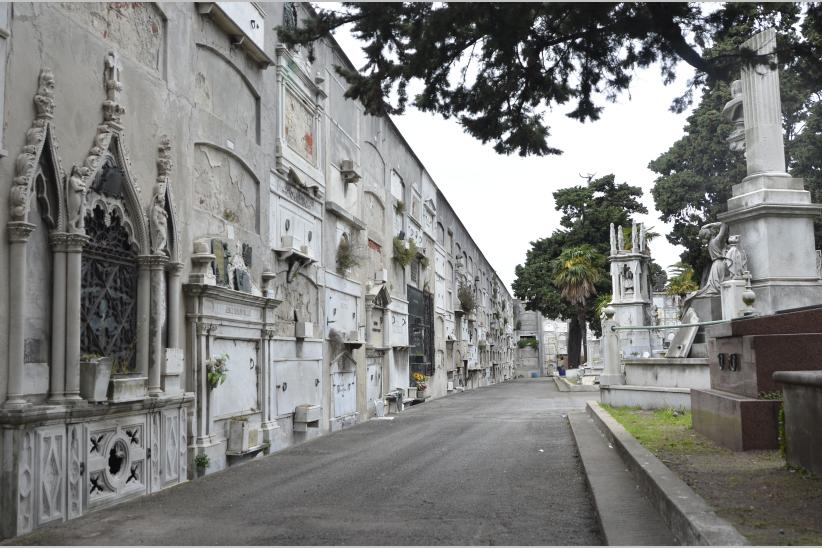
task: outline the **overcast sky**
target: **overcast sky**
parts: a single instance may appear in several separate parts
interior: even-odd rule
[[[546,119],[551,128],[549,145],[565,151],[563,155],[543,157],[502,156],[495,153],[491,144],[484,145],[465,133],[456,121],[421,112],[411,107],[403,115],[391,117],[510,291],[516,265],[523,263],[531,242],[551,234],[559,225],[559,214],[554,208],[553,192],[558,189],[586,183],[579,175],[594,174],[598,177],[613,173],[618,183],[625,182],[642,187],[644,195],[642,200],[650,212],[637,219],[664,235],[670,230],[659,218],[650,193],[655,176],[646,166],[683,135],[683,128],[692,109],[678,115],[669,111],[671,100],[682,94],[693,70],[681,62],[676,82],[667,86],[663,85],[657,68],[653,67],[637,74],[630,88],[630,94],[623,94],[615,104],[607,103],[599,121],[583,124],[566,117],[561,112],[549,113]],[[653,258],[664,268],[678,261],[681,247],[671,245],[661,236],[651,244]],[[334,36],[356,67],[364,66],[364,57],[360,43],[343,28]]]

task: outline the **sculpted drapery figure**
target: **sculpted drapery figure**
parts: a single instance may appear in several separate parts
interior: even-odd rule
[[[168,246],[168,216],[165,207],[165,197],[158,193],[154,195],[150,212],[150,231],[152,246],[152,253],[169,255]]]
[[[707,242],[709,252],[712,262],[708,272],[707,279],[699,290],[691,294],[685,299],[685,303],[698,296],[713,295],[720,295],[721,283],[730,277],[737,278],[744,278],[747,274],[747,257],[744,251],[739,247],[740,235],[728,236],[728,225],[721,222],[714,222],[703,226],[699,233],[700,239]]]
[[[67,205],[68,227],[70,233],[85,233],[85,197],[87,190],[85,179],[89,174],[89,169],[84,166],[78,166],[73,166],[68,180]]]

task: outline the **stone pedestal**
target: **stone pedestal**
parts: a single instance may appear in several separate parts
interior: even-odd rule
[[[735,450],[776,448],[778,444],[776,415],[780,401],[771,399],[760,399],[763,395],[773,393],[780,388],[773,378],[775,371],[820,369],[818,356],[822,355],[822,335],[819,328],[822,323],[822,307],[788,313],[761,317],[736,319],[729,324],[714,326],[708,330],[709,361],[711,388],[707,390],[692,390],[691,397],[694,429],[710,438],[717,444]]]
[[[783,371],[774,374],[774,380],[783,386],[785,418],[786,460],[789,465],[800,466],[817,475],[822,475],[822,438],[819,434],[819,426],[822,422],[822,370],[814,371]]]
[[[731,279],[723,282],[721,288],[722,319],[732,319],[742,317],[746,306],[742,299],[742,295],[746,288],[746,284],[745,280],[739,279]]]

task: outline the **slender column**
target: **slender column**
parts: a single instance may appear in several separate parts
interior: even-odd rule
[[[65,387],[66,356],[66,240],[68,235],[64,233],[54,233],[49,237],[53,252],[53,265],[52,278],[53,282],[52,299],[52,323],[50,373],[50,401],[58,402],[63,399]]]
[[[149,372],[150,338],[149,332],[150,328],[151,288],[150,268],[152,256],[148,255],[138,256],[138,292],[137,315],[137,346],[136,350],[137,372],[144,377],[148,377]]]
[[[150,264],[151,292],[150,319],[150,327],[149,332],[150,336],[151,356],[149,368],[149,378],[148,382],[149,396],[154,397],[162,395],[161,376],[163,364],[163,332],[166,321],[166,289],[165,268],[168,262],[167,256],[161,255],[156,255],[151,258]]]
[[[81,344],[81,300],[82,278],[81,272],[82,250],[90,238],[81,234],[69,234],[66,238],[66,305],[65,358],[66,362],[65,375],[65,400],[81,400],[79,393]]]
[[[8,358],[8,378],[6,406],[24,406],[28,404],[23,396],[24,334],[24,305],[27,278],[26,249],[28,238],[35,228],[34,224],[22,222],[8,222],[8,236],[10,244],[9,257],[9,306],[8,313],[9,325]]]
[[[196,371],[195,376],[195,389],[197,397],[198,441],[204,441],[208,435],[208,415],[209,393],[206,383],[206,377],[205,362],[208,358],[207,353],[208,324],[198,321],[196,324],[196,350],[194,358],[193,369]]]
[[[759,65],[743,68],[742,73],[742,83],[747,175],[770,172],[785,173],[785,164],[779,80],[778,71],[766,65]],[[776,33],[774,29],[768,29],[753,36],[741,45],[752,49],[760,55],[769,55],[775,63]]]
[[[167,346],[170,348],[181,348],[179,333],[179,321],[181,298],[181,272],[183,267],[183,263],[173,262],[168,265],[168,282],[167,286],[168,290],[167,339]]]

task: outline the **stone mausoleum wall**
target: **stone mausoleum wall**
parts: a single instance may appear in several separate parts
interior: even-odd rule
[[[419,401],[511,379],[515,347],[512,297],[391,119],[366,116],[360,104],[344,99],[345,86],[333,65],[351,65],[333,39],[291,50],[278,43],[274,28],[312,16],[306,3],[174,3],[0,4],[0,96],[4,101],[0,140],[0,221],[7,233],[0,241],[0,308],[0,348],[8,351],[0,368],[0,537],[10,537],[208,473],[402,407],[402,399]],[[463,284],[475,295],[475,310],[463,311],[456,294]],[[395,258],[395,246],[407,250],[412,239],[419,253],[403,266]],[[414,371],[429,377],[414,399]]]

